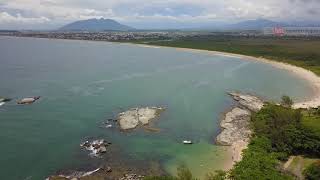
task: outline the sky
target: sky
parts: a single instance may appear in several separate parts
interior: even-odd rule
[[[174,28],[207,26],[228,23],[233,23],[248,20],[263,18],[278,21],[302,21],[307,20],[312,21],[316,21],[320,19],[320,0],[0,0],[0,29],[55,29],[73,21],[94,18],[104,18],[113,19],[125,24],[138,28]]]

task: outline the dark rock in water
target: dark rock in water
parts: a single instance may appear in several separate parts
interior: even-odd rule
[[[81,147],[88,147],[86,148],[90,147],[90,145],[89,141],[86,141],[80,144]]]
[[[0,98],[0,102],[8,102],[12,100],[13,99],[7,98]]]
[[[98,150],[98,153],[105,153],[107,150],[105,146],[100,146]]]
[[[112,143],[108,143],[103,139],[99,139],[101,140],[95,140],[91,142],[87,141],[84,142],[80,144],[80,146],[85,148],[86,150],[91,151],[90,155],[97,156],[101,155],[102,154],[107,152],[107,148],[106,147]]]
[[[123,177],[118,180],[141,180],[145,177],[140,175],[134,174],[125,174],[124,177]]]
[[[107,172],[112,172],[112,170],[110,166],[109,165],[106,169]]]

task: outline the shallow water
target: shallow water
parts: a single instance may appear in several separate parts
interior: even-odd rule
[[[87,153],[79,149],[79,142],[88,137],[98,138],[102,137],[110,141],[124,154],[123,159],[154,161],[159,162],[167,172],[174,173],[178,164],[185,164],[199,177],[203,177],[206,173],[221,168],[226,157],[225,148],[214,145],[214,138],[219,131],[219,119],[233,102],[226,94],[227,91],[236,90],[256,94],[267,99],[276,101],[284,94],[294,97],[298,100],[308,96],[311,92],[309,85],[303,80],[298,78],[287,72],[262,63],[227,57],[176,50],[172,48],[152,48],[123,44],[99,42],[0,37],[0,95],[16,99],[28,96],[43,96],[40,100],[31,105],[21,106],[15,105],[14,100],[0,107],[0,139],[1,143],[0,154],[0,179],[41,179],[61,169],[79,167],[89,163]],[[152,126],[162,129],[159,133],[152,133],[139,130],[128,133],[120,132],[116,129],[108,129],[100,128],[102,122],[122,111],[136,106],[163,106],[167,108],[160,118],[152,123]],[[197,143],[190,146],[181,145],[181,140],[190,139]]]

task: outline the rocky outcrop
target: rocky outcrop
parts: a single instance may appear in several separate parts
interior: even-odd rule
[[[232,157],[233,163],[240,161],[242,157],[242,152],[247,146],[250,140],[251,133],[252,133],[249,126],[250,124],[251,112],[256,112],[260,110],[264,106],[264,102],[260,99],[254,96],[246,94],[234,93],[229,93],[235,101],[239,102],[239,106],[234,108],[230,111],[226,113],[225,117],[220,123],[221,129],[222,127],[222,132],[217,136],[216,140],[217,144],[228,146],[231,146],[232,152]]]
[[[120,126],[120,127],[122,130],[126,130],[136,128],[139,124],[146,125],[153,119],[157,118],[164,109],[165,108],[157,107],[146,107],[144,108],[134,108],[124,112],[120,113],[118,119]]]
[[[216,140],[218,144],[223,145],[231,145],[235,142],[239,141],[240,140],[245,140],[249,139],[251,132],[249,128],[249,124],[250,116],[251,115],[250,111],[236,107],[237,108],[234,108],[229,112],[225,115],[225,119],[222,120],[220,124],[221,128],[223,128],[223,131],[218,135]]]
[[[238,93],[234,92],[227,93],[232,96],[234,100],[236,100],[242,106],[243,106],[251,111],[256,112],[260,110],[263,107],[264,103],[262,100],[257,97],[251,95]]]
[[[31,104],[40,99],[40,96],[35,96],[37,97],[32,97],[24,98],[18,101],[17,104]]]

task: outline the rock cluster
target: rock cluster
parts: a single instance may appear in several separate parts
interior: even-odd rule
[[[86,150],[91,151],[90,155],[97,156],[98,156],[106,152],[107,150],[107,146],[108,146],[112,143],[108,143],[103,139],[99,139],[101,140],[95,140],[91,142],[87,141],[84,142],[80,144],[80,146],[85,148]]]
[[[118,180],[141,180],[145,177],[144,176],[135,174],[125,174],[124,177],[123,177]]]
[[[155,119],[164,109],[165,108],[157,107],[146,107],[144,108],[134,108],[127,111],[123,112],[119,114],[118,119],[120,126],[120,127],[122,130],[126,130],[136,128],[139,124],[146,125],[148,124],[150,120]]]

